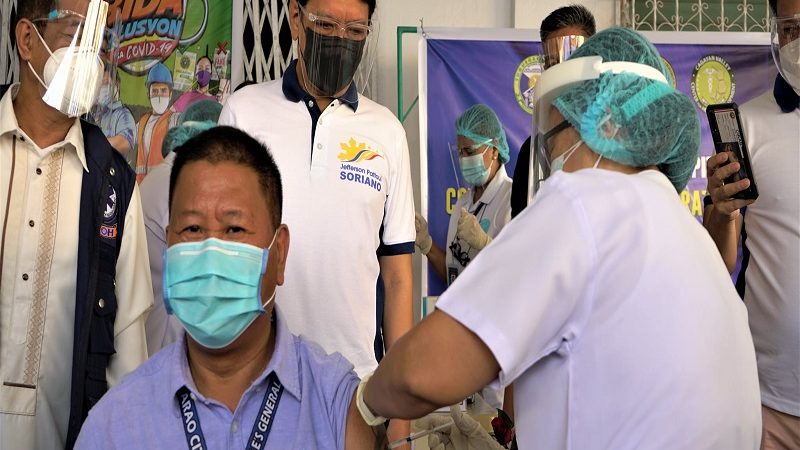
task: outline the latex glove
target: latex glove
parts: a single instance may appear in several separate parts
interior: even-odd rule
[[[428,445],[431,450],[505,450],[500,444],[484,430],[480,424],[464,412],[457,405],[450,408],[450,416],[438,414],[432,414],[416,421],[422,430],[429,430],[452,421],[454,422],[451,427],[428,435]]]
[[[415,213],[415,222],[416,234],[415,243],[419,248],[423,255],[427,255],[430,251],[432,244],[432,239],[428,230],[428,224],[424,217],[417,213]]]
[[[469,213],[466,209],[462,207],[457,226],[457,236],[467,242],[472,247],[478,250],[482,249],[491,242],[491,237],[482,229],[478,220],[475,216]]]

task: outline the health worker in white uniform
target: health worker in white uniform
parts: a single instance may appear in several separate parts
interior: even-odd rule
[[[536,86],[535,121],[542,133],[540,153],[548,176],[530,204],[439,298],[436,310],[394,345],[372,376],[363,381],[356,399],[363,417],[370,423],[386,417],[418,418],[444,405],[453,404],[480,387],[514,385],[514,416],[518,448],[565,449],[758,450],[761,431],[760,398],[753,341],[748,329],[747,312],[710,237],[683,205],[679,196],[694,169],[700,140],[698,116],[692,101],[669,84],[669,75],[656,49],[643,36],[629,29],[611,28],[594,35],[565,62],[545,71]],[[459,448],[486,449],[501,448],[468,417],[455,410],[455,425],[431,435],[429,441],[461,443]]]
[[[451,149],[453,160],[458,159],[462,177],[470,187],[457,201],[449,220],[446,250],[432,242],[426,219],[418,213],[415,217],[417,247],[428,259],[438,276],[450,285],[465,268],[499,233],[511,218],[511,204],[512,181],[504,168],[509,159],[509,149],[505,131],[496,114],[491,108],[483,104],[476,104],[464,111],[456,120],[457,144]],[[481,391],[482,398],[494,408],[503,408],[503,391],[498,389],[486,388]]]
[[[457,145],[450,149],[454,158],[458,160],[462,177],[470,187],[457,201],[449,220],[446,248],[442,248],[433,242],[428,230],[428,223],[423,216],[416,214],[416,243],[421,252],[426,256],[437,275],[449,285],[490,241],[497,236],[502,228],[510,221],[511,215],[510,201],[512,182],[504,168],[509,159],[509,149],[505,132],[495,112],[488,105],[476,104],[465,111],[456,119]]]

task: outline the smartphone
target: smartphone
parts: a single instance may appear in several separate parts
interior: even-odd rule
[[[723,181],[727,183],[733,183],[745,178],[751,180],[748,188],[733,195],[733,198],[742,199],[756,199],[758,195],[757,185],[752,170],[749,153],[746,145],[738,108],[736,103],[722,103],[708,106],[706,110],[710,128],[715,147],[716,153],[729,152],[729,162],[739,162],[740,170]]]

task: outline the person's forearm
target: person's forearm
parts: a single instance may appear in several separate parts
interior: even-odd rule
[[[488,347],[473,333],[454,319],[440,311],[435,311],[396,343],[384,358],[376,371],[366,385],[364,400],[371,411],[383,417],[408,419],[420,417],[440,407],[455,404],[487,384],[497,377],[499,365]]]
[[[413,285],[411,263],[411,254],[387,257],[381,263],[381,274],[385,289],[384,326],[385,345],[387,350],[413,327],[413,316],[412,295]]]
[[[446,260],[446,256],[444,252],[440,247],[433,243],[429,252],[426,256],[429,262],[433,268],[435,272],[440,278],[443,281],[447,282]]]
[[[411,419],[423,416],[445,404],[436,404],[414,393],[412,389],[413,381],[409,379],[412,361],[408,357],[408,343],[401,339],[384,358],[373,376],[365,388],[364,397],[368,406],[375,414],[389,418]]]
[[[127,138],[123,135],[118,135],[107,138],[112,147],[116,150],[121,154],[125,156],[131,151],[130,143]]]
[[[741,215],[731,219],[727,216],[718,214],[713,211],[713,204],[706,207],[711,209],[704,214],[704,226],[715,243],[729,272],[732,273],[735,268],[738,248],[738,239],[739,239],[737,222],[742,220]]]

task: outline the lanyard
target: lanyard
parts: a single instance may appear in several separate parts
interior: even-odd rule
[[[247,444],[246,450],[262,450],[271,430],[276,411],[284,389],[283,385],[278,380],[276,375],[273,371],[268,378],[268,388],[264,396],[258,418],[254,425]],[[178,392],[177,401],[182,417],[183,426],[188,446],[192,450],[208,450],[200,424],[200,420],[195,403],[188,389],[184,386]]]

